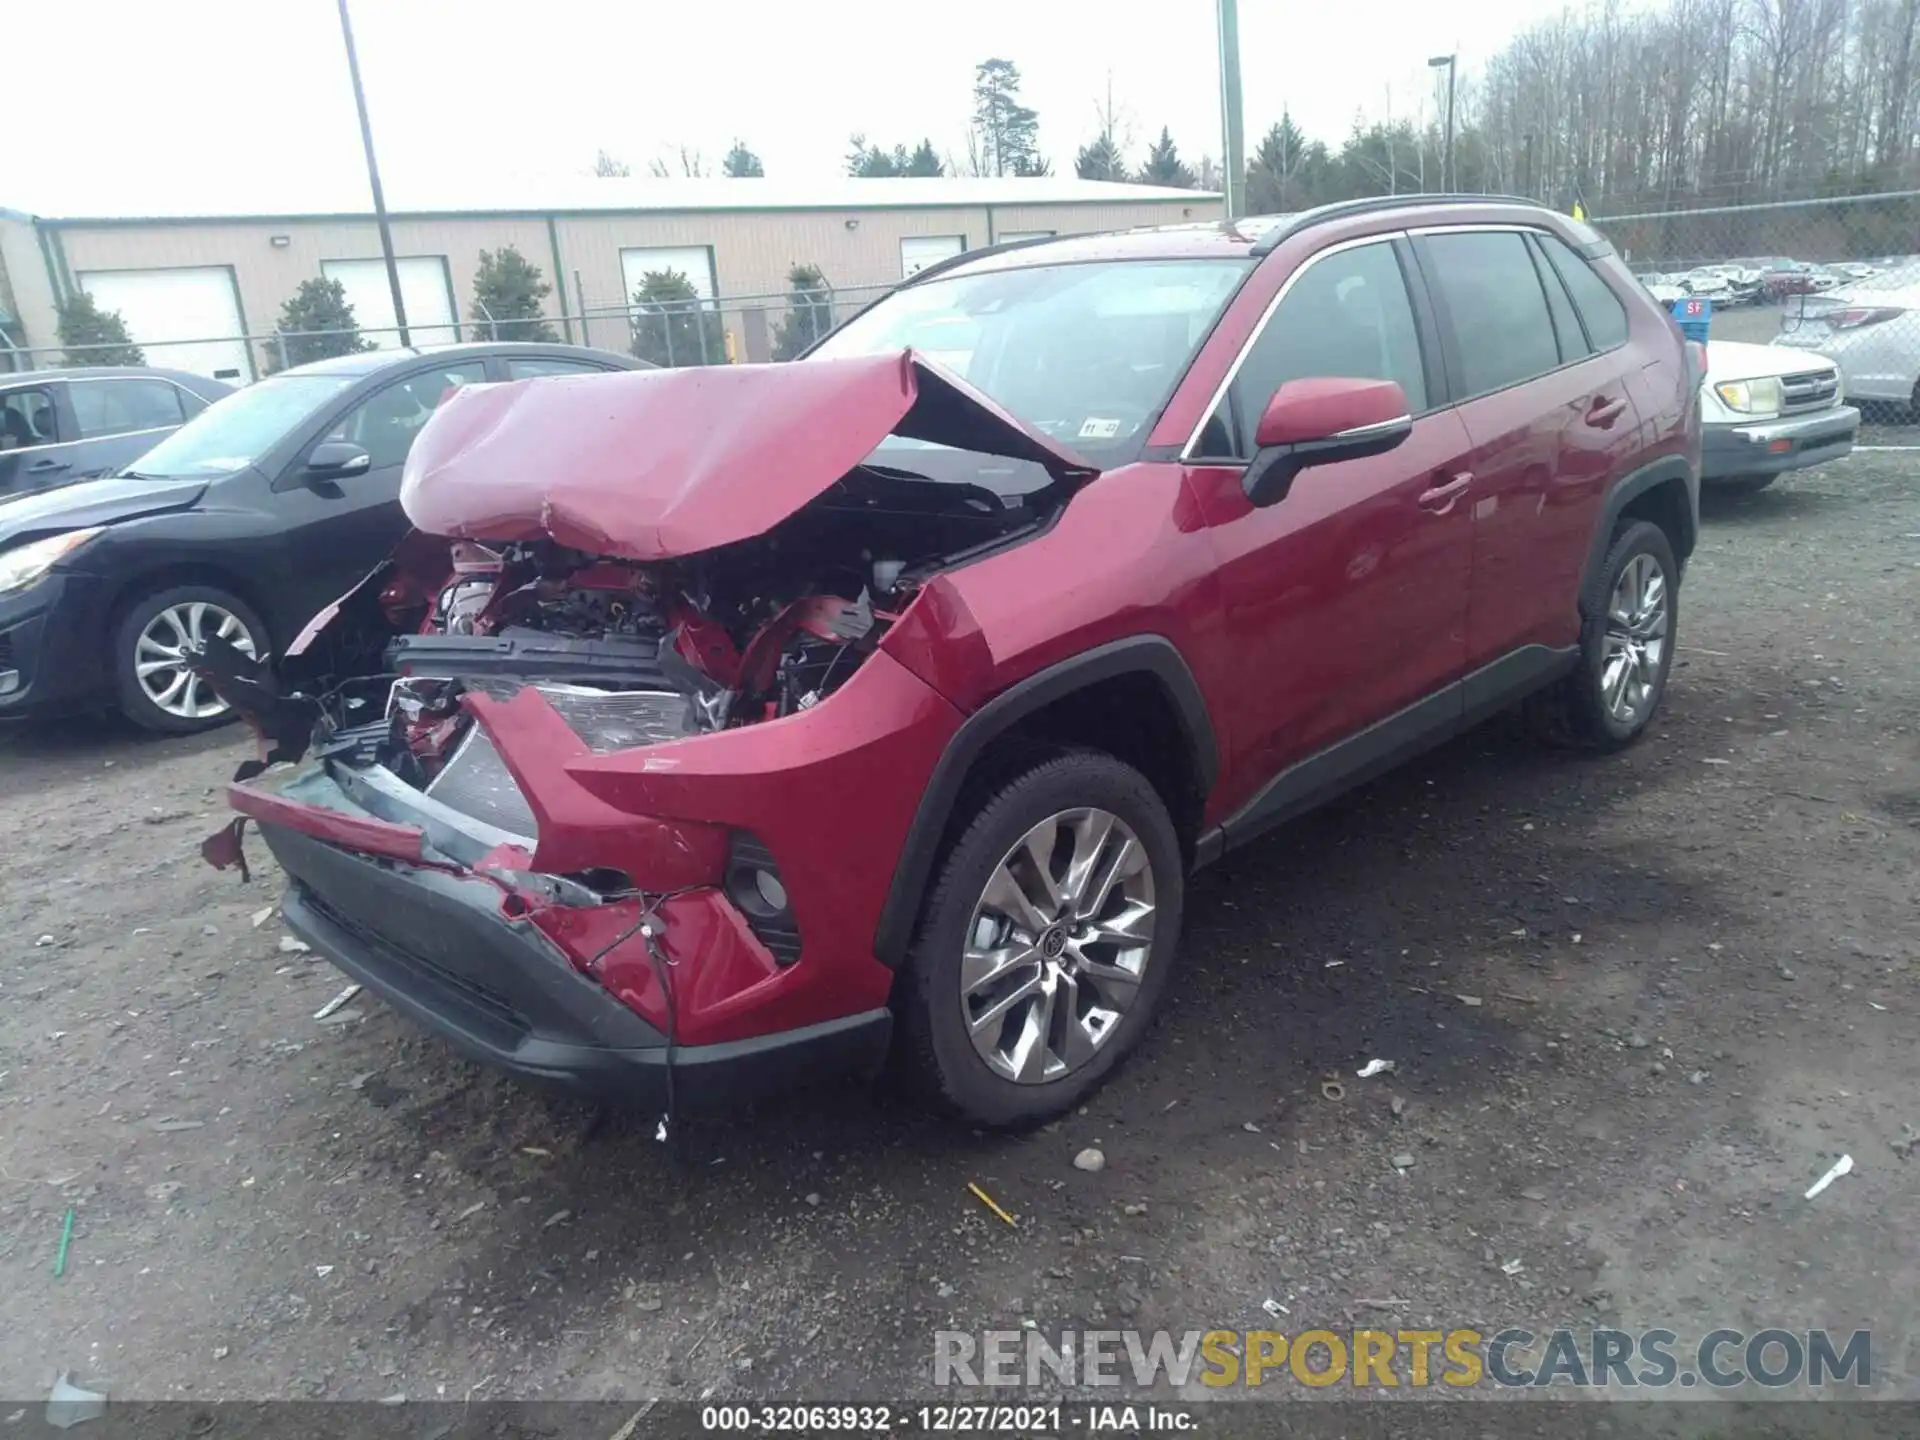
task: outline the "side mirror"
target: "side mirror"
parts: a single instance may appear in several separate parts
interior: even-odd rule
[[[1286,382],[1274,393],[1256,429],[1256,453],[1243,476],[1243,489],[1252,505],[1266,507],[1285,499],[1297,474],[1308,467],[1387,453],[1403,442],[1412,431],[1412,420],[1403,388],[1394,381],[1351,378],[1313,378]]]
[[[371,466],[371,456],[363,447],[346,441],[322,441],[310,453],[303,471],[308,480],[335,480],[365,473]]]

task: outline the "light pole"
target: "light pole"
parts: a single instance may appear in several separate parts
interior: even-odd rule
[[[1237,30],[1237,0],[1216,0],[1217,16],[1218,59],[1223,129],[1223,182],[1227,219],[1238,219],[1244,211],[1246,172],[1243,153],[1243,128],[1239,46]]]
[[[400,343],[403,348],[411,345],[397,265],[357,59],[348,10],[348,0],[336,0],[362,138],[378,229]]]
[[[1442,183],[1443,190],[1451,192],[1457,187],[1457,177],[1454,172],[1453,157],[1456,54],[1451,53],[1430,58],[1428,64],[1431,69],[1445,68],[1447,72],[1447,91]]]

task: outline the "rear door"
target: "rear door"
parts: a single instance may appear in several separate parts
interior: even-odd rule
[[[1383,237],[1323,250],[1296,270],[1243,356],[1194,445],[1188,473],[1219,556],[1217,575],[1244,683],[1233,692],[1227,722],[1236,768],[1252,776],[1268,776],[1450,685],[1463,666],[1471,549],[1467,431],[1445,401],[1442,376],[1429,367],[1423,306],[1407,281],[1412,256],[1404,240]],[[1251,507],[1239,485],[1259,418],[1280,383],[1311,377],[1382,378],[1400,383],[1415,419],[1410,439],[1386,454],[1303,471],[1284,500],[1264,509]]]
[[[1637,450],[1640,423],[1627,391],[1624,308],[1573,252],[1566,252],[1613,305],[1588,297],[1594,312],[1593,337],[1544,243],[1557,239],[1520,227],[1471,227],[1426,231],[1415,240],[1434,301],[1472,447],[1467,463],[1475,478],[1472,508],[1472,578],[1467,617],[1468,664],[1477,669],[1509,656],[1549,666],[1554,651],[1576,643],[1579,623],[1575,602],[1592,527],[1610,482]]]

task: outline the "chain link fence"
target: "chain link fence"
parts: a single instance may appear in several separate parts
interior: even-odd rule
[[[1843,395],[1873,420],[1908,425],[1920,420],[1920,191],[1602,216],[1591,219],[1653,295],[1669,304],[1687,296],[1705,297],[1711,304],[1710,340],[1780,345],[1825,356],[1840,367]]]
[[[549,313],[536,319],[499,319],[480,306],[457,327],[435,320],[411,327],[410,338],[560,342],[626,353],[665,367],[782,361],[796,357],[836,325],[894,289],[898,281],[839,287],[824,285],[775,293],[707,298],[645,300],[589,296],[576,278],[567,315]],[[204,336],[90,345],[17,346],[0,331],[0,373],[98,366],[141,365],[192,371],[239,384],[308,362],[361,350],[396,347],[403,342],[397,326]]]

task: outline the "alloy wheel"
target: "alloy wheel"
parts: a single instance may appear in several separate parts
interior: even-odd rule
[[[244,623],[230,611],[212,602],[191,600],[159,611],[141,632],[135,647],[134,668],[137,681],[147,698],[164,713],[186,720],[207,720],[227,712],[228,706],[192,668],[186,649],[198,649],[206,639],[217,636],[248,657],[256,657],[256,642]]]
[[[966,934],[960,981],[964,1023],[977,1054],[996,1075],[1025,1085],[1055,1081],[1084,1066],[1108,1043],[1137,997],[1152,950],[1155,918],[1154,873],[1146,848],[1124,820],[1103,808],[1081,808],[1058,812],[1031,828],[997,864],[976,904]]]
[[[1669,588],[1664,570],[1656,556],[1643,552],[1630,558],[1616,581],[1609,601],[1601,670],[1601,693],[1611,719],[1624,727],[1633,727],[1645,719],[1652,709],[1667,649],[1669,630]]]

